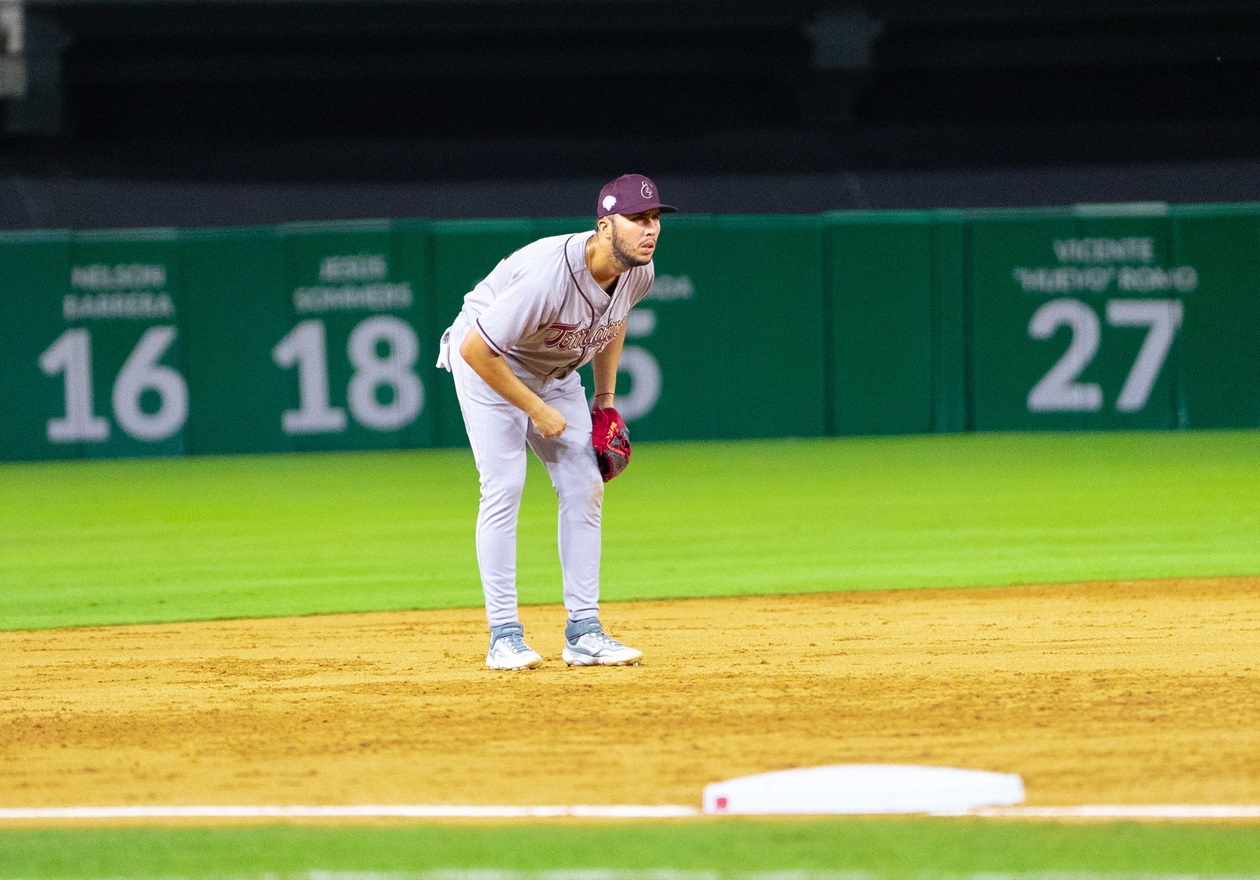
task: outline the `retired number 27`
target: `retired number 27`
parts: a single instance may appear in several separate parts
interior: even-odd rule
[[[1028,330],[1032,339],[1049,340],[1060,327],[1068,327],[1072,335],[1068,348],[1028,394],[1027,405],[1030,412],[1096,412],[1103,408],[1103,390],[1099,384],[1079,381],[1079,377],[1096,356],[1102,341],[1101,322],[1094,309],[1079,300],[1067,298],[1053,300],[1042,305],[1032,316]],[[1145,407],[1183,320],[1183,302],[1175,299],[1117,299],[1106,302],[1105,312],[1108,325],[1115,327],[1147,327],[1147,333],[1116,401],[1116,409],[1121,412],[1139,412]]]

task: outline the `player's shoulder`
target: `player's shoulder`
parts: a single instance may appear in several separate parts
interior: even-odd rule
[[[556,261],[562,263],[567,246],[576,233],[568,233],[540,238],[522,247],[507,258],[511,262],[518,266],[525,267]]]

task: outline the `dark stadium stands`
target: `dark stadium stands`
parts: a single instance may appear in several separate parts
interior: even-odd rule
[[[0,0],[0,228],[234,224],[382,216],[464,217],[519,213],[523,193],[531,215],[583,212],[590,186],[631,167],[657,176],[681,205],[703,212],[811,212],[825,209],[1057,204],[1082,201],[1232,201],[1260,199],[1260,3],[1222,0],[832,0],[233,0]]]

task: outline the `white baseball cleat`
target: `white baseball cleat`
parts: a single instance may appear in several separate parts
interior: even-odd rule
[[[566,629],[566,644],[562,652],[562,657],[565,663],[571,666],[622,666],[637,665],[643,660],[643,652],[629,647],[605,634],[597,619],[591,619],[570,623]]]
[[[487,668],[498,670],[519,670],[539,667],[543,662],[542,656],[527,646],[523,638],[523,627],[519,624],[510,624],[492,628],[491,644],[486,659]]]

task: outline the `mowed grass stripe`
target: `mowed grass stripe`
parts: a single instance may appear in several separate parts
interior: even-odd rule
[[[906,874],[879,874],[873,871],[812,871],[808,870],[766,871],[731,871],[656,869],[652,870],[629,870],[606,867],[588,867],[587,869],[527,871],[486,869],[440,869],[429,871],[301,871],[283,875],[269,870],[263,874],[205,875],[172,875],[160,880],[901,880]],[[905,880],[1254,880],[1255,874],[1154,874],[1150,872],[1119,874],[1085,871],[977,871],[970,874],[940,874],[931,870],[907,876]],[[117,877],[77,877],[73,880],[118,880]]]
[[[222,827],[51,829],[0,832],[0,877],[4,880],[68,880],[283,877],[336,880],[410,880],[417,877],[557,878],[671,875],[727,877],[859,875],[855,878],[955,878],[994,875],[1032,880],[1087,878],[1118,875],[1121,880],[1199,876],[1230,877],[1258,876],[1260,838],[1253,826],[1122,824],[1007,823],[979,820],[905,818],[901,819],[773,820],[708,819],[606,823],[580,821],[469,826],[457,823],[382,827],[317,824]]]
[[[604,598],[618,600],[920,587],[978,586],[1111,579],[1260,574],[1260,431],[1225,432],[991,435],[639,444],[629,472],[609,485],[605,513]],[[7,464],[0,469],[0,627],[7,629],[475,606],[481,603],[473,543],[478,480],[466,450]],[[520,527],[520,592],[524,603],[555,603],[560,597],[553,494],[543,470],[532,460]]]

